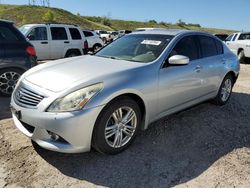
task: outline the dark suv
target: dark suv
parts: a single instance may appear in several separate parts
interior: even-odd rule
[[[16,84],[20,76],[27,70],[33,66],[37,65],[36,56],[36,52],[34,48],[25,38],[18,29],[16,29],[13,23],[8,21],[0,20],[0,95],[10,96],[13,91]]]

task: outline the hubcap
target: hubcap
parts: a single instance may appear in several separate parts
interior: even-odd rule
[[[20,74],[16,72],[6,72],[1,75],[0,76],[0,90],[2,93],[10,95],[13,91],[19,78],[20,78]]]
[[[108,121],[105,128],[105,139],[108,145],[114,148],[119,148],[125,145],[130,141],[134,134],[136,129],[137,123],[137,117],[135,112],[132,108],[128,107],[121,107],[113,112]]]
[[[225,81],[221,91],[221,100],[224,102],[226,102],[228,99],[231,93],[232,87],[232,81],[229,79],[225,80]]]

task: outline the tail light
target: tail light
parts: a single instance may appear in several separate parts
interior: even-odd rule
[[[84,49],[88,49],[88,43],[86,39],[84,42]]]
[[[28,46],[26,49],[27,54],[30,56],[36,56],[36,51],[34,47],[32,46]]]

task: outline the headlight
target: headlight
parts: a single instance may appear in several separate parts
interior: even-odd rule
[[[103,89],[103,84],[101,83],[97,83],[99,84],[92,85],[73,92],[65,96],[66,97],[59,98],[52,103],[47,110],[47,112],[67,112],[76,111],[82,109],[89,100]]]

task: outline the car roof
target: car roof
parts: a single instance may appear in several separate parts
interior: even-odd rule
[[[0,22],[12,24],[15,22],[8,20],[0,19]]]
[[[187,30],[173,29],[154,29],[154,30],[138,31],[140,32],[135,31],[131,34],[153,34],[166,35],[170,35],[175,36],[180,34],[191,33],[198,33],[202,34],[204,32],[195,31],[191,30]]]
[[[26,26],[28,27],[39,26],[43,26],[47,25],[54,26],[59,26],[66,27],[64,26],[69,27],[79,27],[76,25],[70,24],[56,23],[40,23],[38,24],[26,24],[22,26]]]

